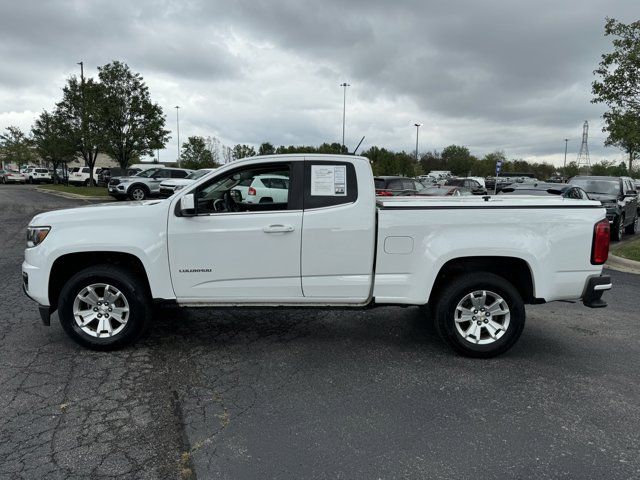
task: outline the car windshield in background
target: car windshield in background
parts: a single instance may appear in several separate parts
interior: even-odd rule
[[[161,169],[155,168],[151,169],[145,170],[137,174],[137,176],[145,178],[150,178],[160,170]]]
[[[377,189],[381,189],[385,188],[385,180],[383,179],[374,179],[375,187]]]
[[[592,179],[573,179],[569,184],[578,186],[590,194],[603,194],[616,196],[620,194],[620,183],[618,179],[607,180],[601,179],[596,180]]]
[[[200,178],[206,174],[210,172],[210,170],[200,170],[193,172],[184,178],[194,180]]]
[[[543,196],[548,195],[547,190],[539,189],[523,189],[525,188],[518,189],[514,189],[509,188],[501,190],[500,195],[534,195]]]

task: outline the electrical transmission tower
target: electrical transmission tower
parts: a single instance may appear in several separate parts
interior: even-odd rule
[[[585,171],[587,175],[590,173],[590,158],[588,146],[588,132],[589,128],[588,121],[584,121],[583,128],[582,141],[579,153],[577,159],[578,168],[580,172]]]

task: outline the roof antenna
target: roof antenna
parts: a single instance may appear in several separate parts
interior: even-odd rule
[[[351,155],[355,155],[358,149],[364,140],[365,138],[365,136],[364,135],[354,150],[351,154]]]

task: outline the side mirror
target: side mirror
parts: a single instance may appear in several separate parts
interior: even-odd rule
[[[180,205],[179,209],[181,216],[189,217],[190,216],[195,216],[196,212],[195,211],[195,198],[193,193],[183,196],[180,200]]]

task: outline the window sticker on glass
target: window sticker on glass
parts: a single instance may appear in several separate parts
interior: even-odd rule
[[[346,173],[346,166],[334,165],[336,166],[326,165],[311,165],[311,196],[347,196]]]

